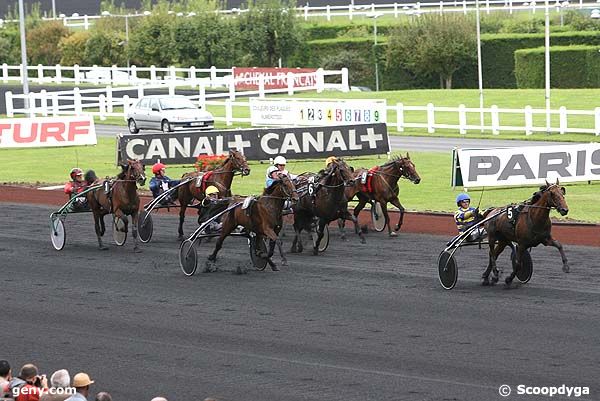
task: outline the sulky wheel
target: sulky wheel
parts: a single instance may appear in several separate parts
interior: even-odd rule
[[[438,269],[439,279],[440,283],[444,289],[449,290],[453,289],[457,282],[458,275],[458,271],[455,259],[451,252],[445,250],[440,253],[438,260]]]
[[[153,232],[153,222],[151,214],[145,210],[141,210],[138,219],[138,231],[139,237],[141,242],[147,243],[151,240]]]
[[[519,270],[517,270],[516,277],[519,282],[524,284],[529,282],[532,276],[533,272],[533,264],[529,250],[524,251],[521,266]],[[513,263],[514,265],[514,258]]]
[[[267,257],[260,256],[259,253],[266,255],[268,254],[268,239],[263,237],[259,240],[257,240],[257,235],[253,235],[248,238],[251,259],[254,266],[257,270],[261,271],[265,269],[267,264]]]
[[[126,226],[124,220],[121,218],[115,217],[113,221],[113,240],[117,246],[122,246],[126,243],[127,235]]]
[[[51,241],[54,248],[58,251],[62,250],[66,242],[66,233],[63,221],[59,218],[52,218],[51,223]]]
[[[386,226],[385,217],[382,210],[381,205],[379,202],[374,201],[372,205],[371,210],[372,223],[374,228],[376,232],[382,232]]]
[[[328,225],[326,225],[323,232],[323,236],[319,245],[318,252],[323,252],[328,248],[330,236],[329,235],[329,230]],[[318,227],[319,226],[315,227],[315,232],[313,235],[313,247],[315,243],[317,238],[318,233]]]
[[[192,276],[196,272],[197,266],[197,253],[193,240],[187,239],[181,243],[179,253],[179,263],[181,268],[183,272],[186,276]]]

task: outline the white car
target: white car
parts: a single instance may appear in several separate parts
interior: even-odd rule
[[[190,100],[184,96],[156,95],[142,97],[129,111],[127,115],[128,128],[130,133],[135,134],[144,129],[162,130],[165,134],[176,130],[205,130],[214,129],[214,118],[211,113],[199,108]]]

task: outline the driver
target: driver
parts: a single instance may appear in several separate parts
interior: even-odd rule
[[[150,179],[149,188],[152,193],[154,198],[156,198],[165,191],[179,184],[180,184],[181,180],[173,180],[166,176],[165,173],[166,165],[162,163],[158,162],[152,166],[152,172],[155,176]],[[161,204],[173,204],[177,196],[177,191],[173,191],[171,194],[161,201]]]
[[[70,199],[76,198],[75,199],[72,204],[74,210],[84,210],[88,208],[87,201],[85,195],[81,196],[77,196],[89,186],[88,182],[84,179],[84,175],[82,169],[76,167],[76,168],[71,169],[70,174],[71,181],[67,182],[64,187],[64,192],[68,197]]]
[[[478,208],[474,208],[470,206],[471,199],[467,193],[462,193],[457,196],[456,201],[458,208],[454,215],[454,218],[459,234],[461,234],[478,222],[483,217],[480,213]],[[469,235],[468,241],[476,241],[485,236],[486,234],[484,228],[480,226]]]
[[[229,203],[229,199],[219,199],[219,191],[217,187],[210,185],[205,189],[205,197],[201,203],[201,207],[199,211],[199,216],[198,223],[201,224],[207,221],[217,214],[226,209]],[[207,232],[215,232],[221,230],[222,224],[218,219],[213,219],[208,225],[206,229]]]
[[[286,167],[286,159],[282,156],[276,156],[273,162],[273,165],[268,167],[266,177],[266,187],[269,188],[273,183],[273,182],[277,180],[277,174],[280,173],[287,175],[291,180],[296,180],[297,176],[288,172],[285,167]]]

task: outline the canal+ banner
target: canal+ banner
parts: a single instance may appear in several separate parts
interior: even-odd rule
[[[558,179],[560,183],[600,180],[600,144],[596,143],[583,144],[538,146],[482,149],[456,149],[454,153],[453,186],[476,187],[537,185],[547,182],[554,182]]]
[[[138,159],[149,163],[159,159],[164,163],[179,164],[194,163],[199,155],[218,155],[227,153],[231,149],[240,150],[248,160],[268,160],[278,155],[291,159],[300,159],[321,158],[325,156],[351,156],[384,154],[390,151],[389,141],[386,123],[319,127],[245,129],[193,132],[181,132],[169,134],[119,135],[117,143],[117,157],[119,163],[129,159]]]

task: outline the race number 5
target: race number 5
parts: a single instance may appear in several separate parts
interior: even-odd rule
[[[507,218],[512,221],[514,218],[514,212],[512,207],[508,207],[506,212],[507,214]]]

